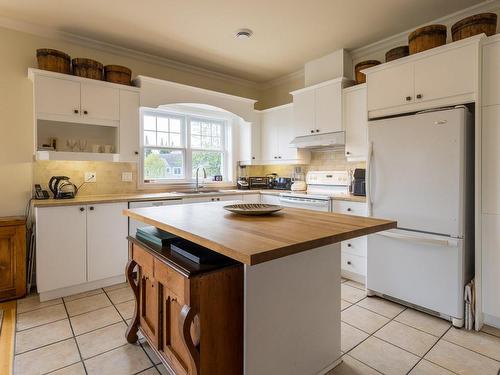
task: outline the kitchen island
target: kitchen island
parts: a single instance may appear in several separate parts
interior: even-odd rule
[[[397,222],[371,218],[287,208],[274,215],[257,217],[234,215],[222,209],[229,202],[217,202],[125,210],[125,215],[207,248],[225,257],[227,263],[205,270],[200,266],[183,262],[169,251],[156,251],[131,238],[130,262],[127,271],[137,302],[136,314],[129,327],[127,339],[132,342],[137,339],[136,330],[140,329],[165,362],[175,373],[213,375],[225,373],[252,375],[279,374],[295,375],[324,374],[340,362],[340,241],[395,228]],[[165,337],[166,325],[163,315],[167,315],[173,331]],[[135,265],[139,265],[139,274],[135,283],[131,277]],[[227,345],[230,337],[229,350],[217,351],[216,345]],[[148,298],[143,292],[149,290],[155,291]],[[166,289],[167,298],[157,296]],[[172,271],[162,271],[165,265]],[[221,314],[218,322],[214,314]],[[170,303],[175,299],[175,309]]]

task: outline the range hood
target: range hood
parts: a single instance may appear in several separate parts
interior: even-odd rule
[[[300,149],[327,148],[328,147],[340,147],[345,145],[345,131],[338,131],[340,132],[335,132],[320,134],[301,136],[295,138],[290,142],[290,147],[294,147]]]

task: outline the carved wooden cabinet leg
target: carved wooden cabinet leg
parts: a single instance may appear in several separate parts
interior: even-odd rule
[[[137,342],[138,338],[139,314],[139,278],[135,277],[134,269],[137,264],[133,259],[130,259],[127,265],[125,270],[128,282],[134,294],[135,298],[135,302],[134,313],[130,324],[127,329],[126,334],[126,338],[129,343],[133,343]]]
[[[181,311],[181,316],[179,322],[179,328],[181,335],[182,340],[188,351],[190,355],[190,370],[189,375],[199,375],[200,358],[200,354],[198,350],[195,346],[192,339],[191,334],[191,324],[192,324],[197,313],[189,306],[185,304]]]

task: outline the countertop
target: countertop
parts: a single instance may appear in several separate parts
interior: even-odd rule
[[[285,208],[277,214],[263,216],[243,216],[230,213],[222,208],[229,202],[202,203],[195,205],[180,205],[124,210],[124,214],[134,219],[169,232],[248,265],[253,265],[326,245],[377,232],[396,228],[396,222],[394,221],[348,215],[289,208]]]
[[[222,189],[219,192],[199,194],[195,193],[181,193],[175,192],[153,193],[116,194],[80,196],[72,199],[55,199],[51,198],[46,200],[33,200],[31,204],[35,207],[43,207],[66,206],[87,204],[110,203],[137,201],[168,200],[198,197],[211,197],[223,195],[257,194],[278,195],[285,192],[289,193],[291,191],[281,190],[252,190]],[[331,197],[331,199],[358,202],[366,202],[366,197],[354,196],[350,194],[340,194]]]

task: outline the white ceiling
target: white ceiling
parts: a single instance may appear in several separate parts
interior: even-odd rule
[[[320,57],[340,48],[358,48],[462,9],[482,2],[483,0],[257,0],[250,1],[232,0],[121,0],[117,1],[101,0],[42,0],[0,0],[0,15],[106,42],[258,82],[265,82],[298,70],[308,61]],[[255,35],[249,40],[235,40],[232,33],[239,28],[251,28]]]

